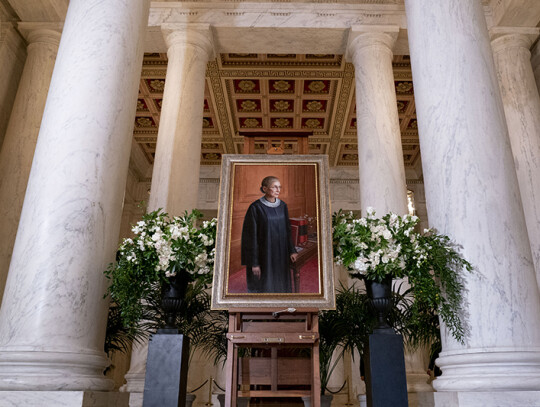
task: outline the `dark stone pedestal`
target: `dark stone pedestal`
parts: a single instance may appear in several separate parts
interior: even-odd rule
[[[152,336],[149,342],[145,381],[143,401],[143,407],[185,407],[187,378],[189,339],[180,334],[175,330],[169,330],[162,329]]]
[[[403,344],[403,339],[401,335],[396,335],[393,331],[381,330],[375,330],[375,332],[369,336],[369,344],[364,355],[367,402],[368,407],[408,407],[408,399]]]

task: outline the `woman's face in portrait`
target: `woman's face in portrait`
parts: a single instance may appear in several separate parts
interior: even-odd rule
[[[281,185],[279,180],[273,180],[268,187],[263,187],[263,189],[265,193],[265,197],[270,201],[274,202],[277,197],[278,199],[281,189]]]

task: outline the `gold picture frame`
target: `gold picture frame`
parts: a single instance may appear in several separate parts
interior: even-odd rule
[[[327,156],[307,155],[259,155],[223,155],[222,162],[214,277],[212,293],[212,309],[274,308],[319,309],[335,309],[330,199],[329,194],[329,169]],[[296,260],[284,274],[280,272],[279,280],[290,279],[284,292],[249,291],[246,277],[250,273],[247,266],[242,264],[242,248],[248,239],[245,224],[247,210],[264,195],[260,190],[262,178],[270,175],[279,178],[282,188],[279,197],[288,209],[289,233],[286,235],[297,253]]]

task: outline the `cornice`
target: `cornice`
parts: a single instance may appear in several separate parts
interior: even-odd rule
[[[164,23],[173,22],[208,23],[215,27],[245,27],[253,28],[268,27],[291,28],[340,28],[347,29],[356,24],[395,24],[401,26],[406,25],[405,14],[405,8],[402,1],[386,2],[374,2],[367,4],[353,3],[339,0],[334,2],[307,2],[302,1],[286,2],[251,1],[247,2],[217,2],[213,1],[183,2],[152,2],[149,19],[149,26],[160,26]]]

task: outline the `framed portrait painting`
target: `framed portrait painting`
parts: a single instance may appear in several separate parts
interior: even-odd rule
[[[335,307],[328,171],[327,156],[303,155],[224,155],[222,161],[215,268],[212,296],[212,309],[271,308],[307,308],[330,309]]]

